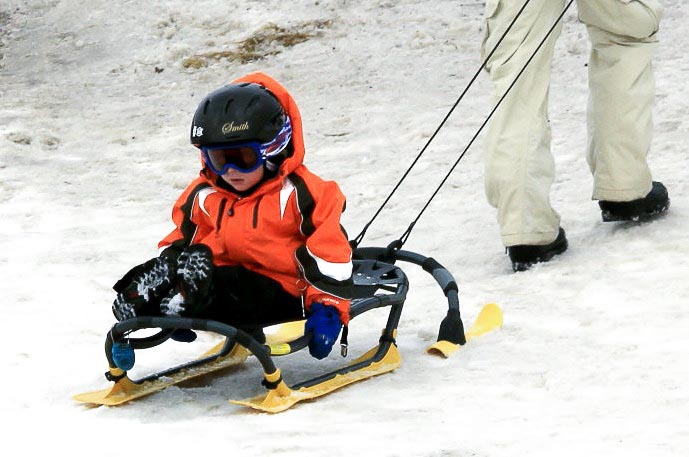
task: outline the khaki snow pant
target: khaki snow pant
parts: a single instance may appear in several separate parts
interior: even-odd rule
[[[627,201],[643,197],[651,190],[651,174],[646,161],[652,135],[651,114],[655,91],[651,65],[662,8],[656,0],[577,0],[579,20],[586,25],[592,46],[589,62],[588,147],[587,158],[593,177],[593,200]],[[524,244],[540,245],[551,242],[557,237],[560,218],[550,203],[549,195],[555,172],[550,146],[551,136],[548,117],[548,96],[552,58],[556,40],[562,28],[559,24],[531,62],[489,123],[486,138],[485,184],[488,201],[497,208],[502,239],[505,246]],[[564,8],[566,0],[531,0],[488,62],[486,67],[492,81],[494,103],[503,95]],[[482,48],[483,58],[487,57],[526,0],[486,0],[486,31]]]

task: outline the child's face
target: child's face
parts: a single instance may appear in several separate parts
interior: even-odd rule
[[[264,174],[264,167],[260,166],[255,170],[251,172],[245,173],[239,171],[231,168],[224,174],[222,175],[222,179],[238,191],[242,192],[249,189],[260,182]]]

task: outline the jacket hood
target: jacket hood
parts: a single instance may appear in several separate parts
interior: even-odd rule
[[[301,166],[303,162],[305,152],[303,136],[301,115],[295,101],[287,90],[278,82],[266,74],[261,72],[255,72],[234,80],[232,83],[240,83],[244,82],[261,84],[275,96],[287,115],[289,116],[292,126],[292,135],[291,142],[293,154],[285,160],[280,166],[278,170],[278,175],[281,180]],[[212,184],[218,177],[206,166],[201,156],[202,171],[199,174]]]
[[[292,125],[292,137],[291,141],[293,150],[293,155],[286,159],[281,165],[278,174],[282,177],[286,176],[300,166],[303,162],[305,152],[302,127],[302,121],[300,113],[295,101],[287,90],[278,82],[266,74],[261,72],[257,72],[246,75],[231,82],[236,83],[246,82],[259,84],[263,86],[275,96],[289,117]]]

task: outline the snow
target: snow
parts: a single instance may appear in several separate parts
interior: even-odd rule
[[[156,255],[156,242],[170,230],[169,213],[176,196],[196,174],[200,159],[188,142],[190,118],[202,96],[232,79],[253,71],[264,71],[282,82],[294,95],[304,118],[309,168],[339,182],[349,201],[343,221],[352,238],[361,230],[428,139],[479,66],[483,5],[481,0],[318,0],[152,1],[1,0],[0,5],[0,283],[4,326],[1,332],[3,448],[23,456],[45,451],[76,456],[135,454],[329,456],[688,456],[687,417],[689,413],[689,320],[686,316],[689,264],[688,99],[684,96],[689,66],[688,8],[682,0],[667,0],[655,65],[657,83],[656,134],[649,159],[655,176],[669,187],[673,205],[666,218],[646,224],[602,224],[596,204],[590,200],[591,179],[584,159],[587,37],[574,8],[567,13],[555,60],[551,96],[553,144],[558,173],[551,197],[570,239],[570,249],[553,262],[513,275],[499,239],[495,213],[483,196],[481,139],[471,148],[415,228],[404,248],[430,255],[448,267],[459,281],[463,320],[468,326],[484,303],[494,301],[504,309],[505,327],[471,342],[447,360],[423,352],[434,340],[445,309],[444,298],[429,276],[413,265],[406,268],[412,284],[397,336],[404,363],[395,372],[356,384],[278,415],[254,413],[226,401],[261,394],[260,368],[254,359],[230,375],[162,392],[123,407],[90,408],[72,401],[72,394],[107,386],[103,342],[111,323],[112,284],[134,265]],[[364,245],[385,245],[401,236],[490,111],[489,82],[483,73],[365,238]],[[137,353],[137,370],[156,370],[204,351],[215,336],[201,335],[199,344],[175,344]],[[344,363],[336,353],[319,362],[301,353],[275,360],[290,383]],[[376,310],[351,322],[350,354],[356,356],[375,344],[386,314]],[[257,49],[263,60],[229,60],[244,39],[282,31],[308,33],[299,44],[276,40]]]

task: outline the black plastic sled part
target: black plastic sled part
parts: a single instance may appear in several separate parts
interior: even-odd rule
[[[385,307],[390,308],[386,325],[380,338],[378,351],[370,357],[357,363],[293,386],[295,388],[317,384],[337,375],[356,370],[376,361],[378,356],[383,356],[391,344],[395,344],[396,333],[409,286],[406,274],[395,262],[400,261],[418,265],[431,275],[439,285],[447,299],[448,311],[440,326],[438,341],[444,340],[457,344],[464,344],[466,340],[460,314],[457,284],[450,272],[434,259],[413,252],[379,247],[356,248],[353,254],[353,277],[354,289],[349,318],[353,319],[370,310]],[[143,316],[121,321],[113,325],[106,337],[105,351],[111,371],[116,368],[112,355],[112,345],[126,339],[133,349],[144,349],[157,346],[169,339],[176,329],[211,332],[224,336],[226,340],[221,350],[207,357],[201,358],[131,381],[137,384],[168,376],[183,370],[205,364],[230,353],[236,342],[244,347],[258,359],[265,373],[272,373],[277,370],[271,356],[291,354],[308,346],[311,335],[306,334],[288,343],[289,350],[273,355],[269,346],[260,342],[243,330],[221,322],[211,320],[179,317],[158,317]],[[159,328],[159,333],[143,338],[131,337],[132,333],[138,330]]]

